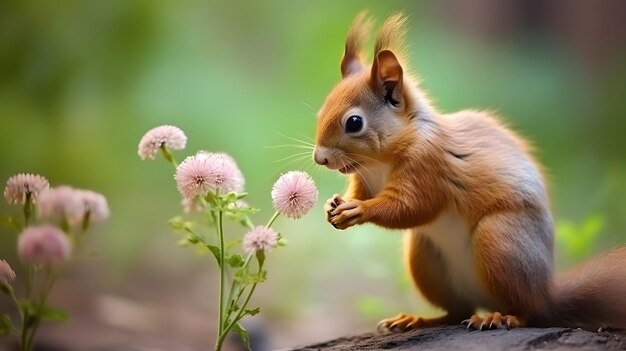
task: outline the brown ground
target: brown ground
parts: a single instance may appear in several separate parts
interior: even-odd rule
[[[451,350],[486,350],[493,351],[504,350],[509,351],[538,350],[626,350],[626,331],[607,331],[591,332],[578,329],[556,328],[522,328],[510,330],[496,330],[480,332],[469,332],[462,326],[449,326],[430,328],[401,333],[368,334],[337,339],[296,349],[297,350],[438,350],[446,351]]]

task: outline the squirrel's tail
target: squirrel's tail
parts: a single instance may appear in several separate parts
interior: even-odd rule
[[[604,327],[621,328],[626,328],[626,247],[622,247],[578,266],[569,272],[559,277],[557,281],[551,303],[546,315],[539,319],[541,324],[548,324],[552,326],[577,327],[592,330]]]

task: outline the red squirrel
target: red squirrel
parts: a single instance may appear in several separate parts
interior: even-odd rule
[[[357,224],[372,223],[385,228],[405,230],[404,256],[408,270],[417,288],[428,301],[446,311],[445,316],[429,319],[403,314],[381,321],[378,327],[402,331],[426,326],[465,323],[471,329],[509,328],[527,326],[557,326],[593,329],[603,327],[626,328],[626,248],[617,249],[575,269],[556,281],[553,277],[553,247],[554,225],[543,173],[526,141],[489,113],[470,109],[445,115],[438,111],[419,87],[417,79],[407,71],[403,42],[407,17],[400,13],[388,17],[377,34],[372,65],[365,63],[361,50],[372,23],[364,14],[358,16],[349,30],[340,66],[342,78],[329,94],[318,114],[314,162],[348,175],[349,184],[344,196],[335,195],[324,205],[328,222],[341,231]],[[478,307],[490,312],[480,316],[475,314]]]

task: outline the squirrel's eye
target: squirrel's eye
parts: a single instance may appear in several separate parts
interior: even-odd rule
[[[363,122],[362,117],[354,115],[349,117],[346,121],[345,128],[346,133],[356,133],[361,131],[363,127]]]

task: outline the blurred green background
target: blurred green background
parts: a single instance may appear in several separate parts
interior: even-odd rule
[[[276,226],[288,238],[289,247],[274,251],[269,258],[269,280],[260,287],[254,303],[264,308],[261,317],[248,322],[260,349],[291,347],[346,334],[371,331],[379,319],[401,311],[436,315],[413,291],[401,263],[401,233],[381,230],[368,225],[339,233],[323,220],[322,201],[345,188],[345,178],[313,165],[310,158],[289,164],[280,160],[303,150],[275,145],[294,144],[288,137],[309,141],[314,137],[315,113],[338,78],[345,33],[356,13],[366,8],[380,23],[392,12],[404,9],[410,16],[409,38],[411,66],[442,113],[470,107],[495,110],[514,128],[532,140],[549,176],[554,212],[558,222],[557,267],[564,268],[601,251],[626,242],[626,95],[626,7],[619,1],[369,1],[125,1],[42,1],[0,0],[0,181],[20,171],[44,174],[53,185],[69,184],[102,192],[109,200],[112,218],[94,231],[89,245],[96,257],[78,260],[66,271],[53,296],[53,303],[72,312],[72,320],[66,325],[44,327],[40,341],[68,350],[196,350],[209,347],[213,339],[216,275],[210,256],[196,257],[191,250],[178,247],[166,221],[180,212],[180,198],[172,178],[173,170],[161,160],[141,162],[136,147],[144,132],[160,124],[175,124],[189,135],[188,149],[175,155],[180,159],[201,149],[231,153],[245,174],[250,203],[263,210],[253,216],[261,224],[271,215],[270,187],[282,171],[304,169],[312,174],[320,189],[320,205],[300,222],[281,218]],[[16,266],[14,232],[0,229],[0,255]],[[1,213],[18,214],[20,209],[0,204]],[[234,225],[232,235],[243,234]]]

